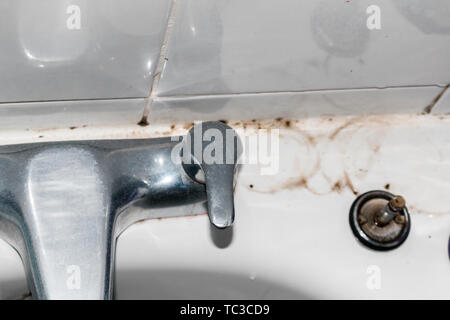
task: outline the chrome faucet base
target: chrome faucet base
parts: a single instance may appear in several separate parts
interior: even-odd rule
[[[180,142],[170,137],[144,140],[125,140],[85,141],[27,144],[0,147],[0,236],[17,250],[23,261],[33,299],[111,299],[113,295],[114,258],[116,239],[125,228],[142,219],[207,213],[207,200],[206,185],[193,180],[186,174],[181,161],[173,161],[175,146]]]

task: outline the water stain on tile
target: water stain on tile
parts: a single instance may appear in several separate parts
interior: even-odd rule
[[[313,38],[317,46],[333,57],[360,57],[367,49],[371,35],[366,26],[366,22],[365,7],[356,2],[346,2],[344,6],[341,2],[318,1],[311,16],[310,25]]]

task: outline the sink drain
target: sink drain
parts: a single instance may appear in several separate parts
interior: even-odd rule
[[[359,195],[352,205],[349,218],[352,230],[356,237],[365,245],[376,250],[388,250],[393,249],[401,245],[406,239],[409,233],[411,223],[409,213],[406,206],[406,203],[403,197],[394,195],[388,192],[375,190]]]

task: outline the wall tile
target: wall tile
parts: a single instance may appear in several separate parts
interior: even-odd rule
[[[131,98],[148,96],[166,28],[171,0],[138,0],[128,1],[118,0],[80,1],[58,0],[5,0],[0,2],[0,102],[13,102],[59,100],[113,98]]]
[[[168,47],[167,61],[158,89],[158,94],[163,96],[180,95],[314,90],[319,89],[334,89],[446,84],[450,82],[450,2],[446,0],[437,0],[430,2],[419,0],[376,1],[294,0],[180,0],[174,25]],[[381,30],[369,30],[366,25],[368,6],[377,4],[381,10]]]

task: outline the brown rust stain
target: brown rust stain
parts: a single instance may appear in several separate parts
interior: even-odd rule
[[[285,182],[279,185],[268,190],[259,190],[252,184],[247,188],[253,192],[264,194],[276,194],[282,191],[287,190],[301,189],[303,188],[307,190],[311,193],[317,195],[324,195],[329,194],[334,192],[341,193],[347,189],[351,191],[355,195],[361,194],[356,189],[347,173],[345,173],[343,178],[339,180],[334,182],[328,192],[319,192],[315,190],[309,186],[308,178],[304,177],[294,178],[289,179]]]
[[[354,195],[358,195],[359,193],[355,188],[347,172],[344,172],[344,178],[341,180],[336,181],[334,185],[331,190],[332,191],[340,193],[344,191],[344,190],[348,188]]]
[[[254,192],[264,194],[274,194],[279,192],[283,190],[288,190],[300,188],[305,188],[309,190],[308,181],[308,179],[304,177],[299,177],[301,178],[291,178],[289,179],[285,182],[278,186],[266,191],[267,190],[259,190],[255,188],[253,184],[248,185],[248,189]],[[311,190],[309,191],[313,192],[315,191]]]
[[[314,136],[308,135],[306,137],[309,143],[313,145],[317,144],[316,143],[316,138]]]
[[[350,178],[350,177],[347,172],[344,171],[344,176],[345,186],[349,188],[352,192],[354,195],[358,195],[359,193],[354,186]]]
[[[329,137],[330,140],[334,140],[339,133],[350,126],[355,122],[351,120],[352,121],[348,121],[340,126],[332,132],[332,133]]]
[[[429,215],[433,217],[441,217],[450,215],[450,211],[446,211],[442,212],[432,211],[416,207],[416,206],[407,204],[408,209],[411,215],[412,214],[422,214]]]
[[[229,121],[225,122],[231,126],[239,127],[243,127],[244,129],[248,128],[265,129],[280,128],[297,129],[293,127],[294,124],[300,122],[300,120],[284,120],[284,119],[280,117],[273,120],[267,120],[267,121],[252,119],[249,121],[239,121],[233,122]]]
[[[26,293],[21,296],[16,299],[18,300],[26,300],[26,299],[31,297],[32,296],[31,292],[28,292]]]
[[[262,120],[252,119],[248,121],[240,121],[232,122],[228,120],[218,120],[228,124],[233,127],[260,129],[286,129],[286,132],[295,132],[299,133],[306,139],[308,143],[314,146],[322,139],[326,139],[333,140],[345,129],[355,125],[357,130],[367,124],[373,123],[394,124],[395,120],[386,116],[382,117],[376,116],[368,116],[364,117],[352,117],[338,126],[328,134],[314,135],[310,134],[300,127],[304,121],[299,119],[289,120],[279,117],[273,120]],[[283,183],[267,191],[259,190],[252,183],[248,188],[254,192],[267,193],[276,193],[282,190],[291,189],[304,188],[315,194],[319,193],[308,186],[308,180],[321,170],[320,157],[318,157],[317,163],[312,173],[307,176],[294,177],[289,179]],[[348,173],[345,171],[343,177],[337,181],[330,180],[330,192],[342,192],[348,188],[355,195],[359,194],[351,180]],[[155,134],[170,135],[177,129],[183,129],[188,130],[194,126],[194,122],[182,124],[170,124],[170,130],[159,132]],[[126,133],[127,138],[141,137],[146,134],[146,131],[140,130],[135,130]],[[323,117],[324,125],[333,122],[339,123],[340,119],[332,116]],[[149,125],[146,117],[143,117],[139,123],[139,125],[144,127]],[[372,148],[374,153],[381,151],[381,145],[377,145]],[[445,120],[450,118],[439,114],[439,119]],[[389,191],[390,185],[389,183],[385,185],[385,189]],[[44,132],[51,129],[38,130]],[[77,127],[70,127],[71,131]],[[41,134],[38,138],[45,138]],[[306,143],[303,140],[298,143]],[[81,126],[86,128],[86,125]]]
[[[249,188],[253,192],[274,194],[284,190],[288,190],[304,188],[313,194],[320,195],[328,193],[336,192],[340,193],[347,189],[351,191],[354,195],[358,195],[359,191],[355,187],[348,173],[344,171],[342,178],[337,181],[333,181],[330,179],[323,173],[324,178],[328,180],[330,184],[330,188],[329,192],[320,193],[309,186],[308,180],[313,177],[321,171],[321,161],[320,154],[317,154],[317,158],[315,166],[311,172],[307,176],[303,175],[293,178],[288,179],[283,183],[268,190],[259,190],[253,187]],[[258,123],[261,127],[268,128],[283,128],[300,133],[307,141],[310,145],[315,146],[318,140],[322,136],[314,136],[302,130],[296,125],[300,123],[300,120],[285,120],[282,118],[277,118],[275,121]],[[333,131],[331,135],[322,137],[332,140],[343,130],[359,121],[359,118],[351,118]],[[381,146],[375,146],[373,149],[374,153],[380,151]],[[329,117],[324,120],[328,122],[333,121],[333,118]],[[299,143],[305,143],[302,139]]]
[[[137,124],[138,125],[144,127],[148,126],[150,124],[148,120],[148,116],[144,115],[141,119]]]
[[[243,121],[220,120],[226,122],[232,127],[244,129],[265,129],[269,130],[273,128],[278,129],[286,129],[287,131],[298,132],[308,138],[309,142],[314,144],[317,140],[321,139],[323,135],[314,136],[307,133],[307,130],[302,129],[301,125],[310,119],[292,119],[288,120],[282,117],[278,117],[271,120],[260,120],[254,119]],[[130,137],[137,138],[146,138],[163,135],[168,136],[173,135],[175,131],[179,134],[183,129],[188,130],[194,125],[194,122],[185,123],[181,122],[177,123],[167,124],[168,130],[162,131],[152,130],[152,126],[149,122],[147,116],[143,116],[136,126],[149,127],[145,129],[140,129],[130,134],[128,131],[122,131],[117,135],[110,133],[104,135],[107,139],[118,138],[126,138]],[[361,127],[375,123],[382,123],[388,125],[405,122],[404,118],[397,120],[395,116],[389,117],[378,115],[372,115],[370,116],[362,116],[352,117],[329,134],[328,138],[332,140],[344,129],[354,124],[358,127]],[[340,122],[343,117],[334,117],[332,114],[322,117],[322,121],[331,122]],[[34,129],[33,132],[42,133],[65,129],[64,128],[52,128]],[[443,121],[450,121],[450,114],[429,115],[435,117]],[[73,130],[77,128],[85,128],[89,126],[85,124],[78,127],[66,127],[67,130]],[[323,127],[326,124],[318,122],[318,125]],[[285,136],[281,132],[279,136]]]
[[[286,119],[279,117],[272,120],[259,120],[253,119],[249,121],[226,121],[230,126],[243,127],[244,129],[249,128],[272,129],[272,128],[283,129],[287,129],[296,132],[303,132],[299,126],[309,119]],[[342,131],[347,128],[353,126],[361,127],[367,125],[376,123],[388,125],[395,122],[395,117],[382,117],[378,115],[374,115],[370,116],[356,116],[350,117],[338,127],[332,131],[328,138],[332,141]],[[332,116],[327,116],[322,119],[322,121],[329,122],[334,122],[335,118]]]
[[[281,186],[281,189],[290,189],[303,188],[308,188],[308,180],[304,177],[299,178],[301,179],[294,179],[285,183]]]
[[[317,158],[315,167],[307,176],[303,175],[294,178],[290,178],[286,181],[268,190],[259,190],[255,187],[250,187],[249,190],[259,193],[264,193],[273,194],[285,190],[299,189],[303,188],[314,194],[319,195],[335,192],[341,193],[345,190],[350,190],[354,195],[358,195],[359,191],[355,187],[348,173],[344,171],[343,177],[336,181],[332,181],[322,172],[325,179],[329,180],[330,186],[330,191],[321,193],[315,190],[309,186],[308,180],[313,177],[321,171],[321,161],[320,154],[317,154]],[[352,118],[341,125],[332,132],[331,135],[325,136],[314,136],[302,130],[296,125],[300,123],[300,120],[290,120],[286,121],[282,118],[277,118],[275,121],[258,123],[262,128],[283,128],[300,133],[310,145],[315,146],[319,139],[325,138],[331,140],[332,140],[344,129],[360,121],[360,118]],[[377,153],[381,148],[380,144],[372,148],[373,152]],[[323,120],[328,122],[333,120],[333,118],[329,117]],[[299,141],[299,143],[305,143],[305,140]],[[248,122],[247,125],[251,125]],[[298,139],[294,137],[290,137],[293,138]]]
[[[331,190],[336,192],[341,193],[343,188],[342,183],[341,185],[341,181],[337,181],[333,186]]]
[[[185,124],[183,128],[186,130],[188,130],[192,128],[195,124],[194,122],[190,122],[192,123]]]

